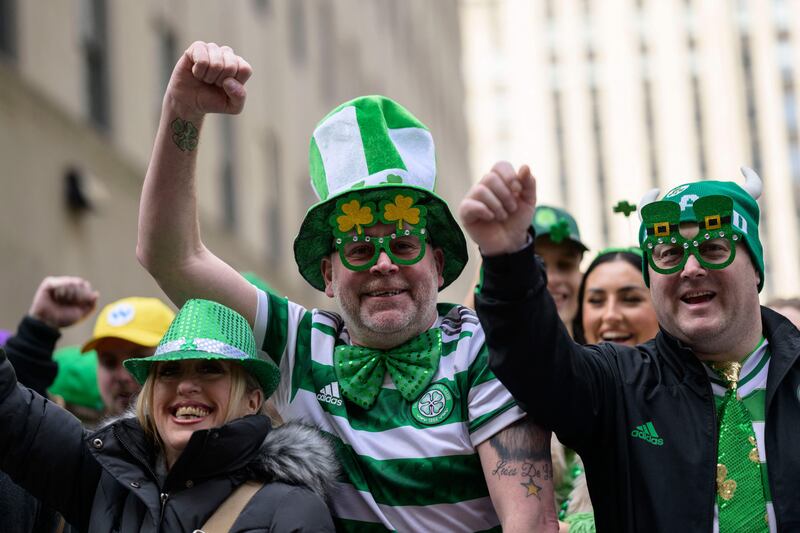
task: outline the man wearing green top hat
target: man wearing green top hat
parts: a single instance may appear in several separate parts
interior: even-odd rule
[[[800,528],[800,508],[796,503],[800,488],[800,332],[784,317],[758,304],[765,273],[762,247],[758,232],[761,180],[751,169],[744,169],[745,185],[720,181],[699,181],[676,186],[656,202],[657,189],[646,195],[641,204],[640,246],[643,252],[643,272],[661,328],[655,339],[635,347],[609,343],[581,347],[569,339],[544,288],[542,268],[530,269],[534,250],[526,228],[536,202],[535,181],[526,165],[518,170],[501,161],[491,170],[497,177],[487,188],[505,209],[502,218],[480,188],[472,189],[459,210],[466,229],[484,255],[485,284],[476,302],[491,353],[491,367],[535,421],[552,430],[583,458],[598,531],[793,531]]]
[[[437,292],[457,278],[468,260],[464,236],[445,203],[434,192],[436,173],[433,139],[427,128],[403,107],[383,96],[360,97],[336,108],[319,123],[310,142],[311,184],[321,200],[307,211],[293,249],[302,278],[337,302],[340,314],[308,309],[255,287],[202,245],[197,222],[194,177],[199,135],[206,112],[240,113],[251,67],[229,48],[196,41],[175,66],[164,100],[161,122],[142,195],[137,256],[177,305],[194,296],[214,300],[240,312],[253,325],[256,341],[280,366],[281,382],[273,398],[283,420],[304,419],[318,425],[335,443],[344,474],[331,497],[331,511],[340,530],[471,531],[504,529],[510,531],[555,530],[547,434],[523,420],[524,414],[488,368],[482,330],[473,312],[463,307],[437,303]]]

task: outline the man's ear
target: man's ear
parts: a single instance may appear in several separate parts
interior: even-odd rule
[[[325,283],[325,288],[324,292],[329,298],[333,298],[334,294],[332,286],[332,260],[328,257],[326,257],[321,260],[320,267],[322,276]]]
[[[444,259],[444,251],[440,248],[433,248],[434,260],[436,266],[438,278],[438,287],[441,288],[444,283],[443,275]]]

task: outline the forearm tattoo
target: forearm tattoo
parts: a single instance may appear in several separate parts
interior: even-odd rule
[[[181,151],[192,151],[197,147],[198,141],[198,130],[191,122],[177,118],[171,123],[171,128],[173,133],[172,138],[173,141]]]
[[[550,432],[546,431],[527,420],[522,420],[502,431],[490,439],[490,443],[500,458],[490,475],[500,478],[519,478],[519,484],[526,490],[525,497],[535,496],[539,499],[542,485],[537,484],[536,479],[540,483],[552,480],[552,466],[550,454]]]

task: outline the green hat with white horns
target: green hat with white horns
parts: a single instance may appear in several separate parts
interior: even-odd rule
[[[423,256],[405,262],[391,254],[395,249],[388,242],[404,236],[416,237],[422,241],[423,249],[426,242],[443,250],[445,259],[443,271],[444,288],[457,278],[466,264],[468,257],[464,235],[445,202],[434,191],[436,179],[436,165],[433,139],[427,127],[402,106],[385,96],[363,96],[338,106],[319,123],[312,136],[309,155],[311,184],[320,201],[308,210],[294,244],[294,253],[301,275],[318,290],[324,290],[325,285],[320,268],[320,261],[338,248],[344,261],[342,248],[349,240],[371,242],[363,229],[378,223],[394,224],[397,229],[389,236],[371,241],[377,255],[383,247],[397,264],[411,264]],[[368,268],[369,264],[358,267],[347,266],[356,269]]]

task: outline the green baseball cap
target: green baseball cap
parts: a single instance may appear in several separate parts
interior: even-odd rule
[[[294,243],[294,256],[301,274],[315,289],[324,290],[325,286],[319,263],[335,250],[331,220],[350,217],[353,224],[342,226],[341,231],[372,225],[381,220],[380,207],[393,202],[399,211],[409,216],[400,221],[416,220],[420,213],[425,213],[425,233],[444,253],[443,288],[457,279],[467,262],[468,256],[464,234],[449,209],[447,203],[434,192],[436,177],[435,149],[432,136],[427,127],[401,105],[386,97],[377,95],[360,97],[342,104],[329,113],[316,127],[310,143],[309,158],[311,184],[320,201],[308,210]]]
[[[144,383],[154,362],[199,359],[226,360],[239,364],[260,384],[266,398],[272,394],[280,382],[280,372],[276,364],[263,352],[256,349],[254,336],[251,327],[245,318],[231,309],[213,301],[193,299],[187,301],[177,315],[157,347],[154,355],[146,358],[134,358],[123,361],[124,366],[140,384]]]
[[[547,236],[554,243],[559,244],[565,241],[574,243],[582,253],[589,249],[581,242],[578,226],[576,220],[565,210],[560,208],[544,205],[539,205],[535,210],[531,225],[536,237]]]
[[[68,346],[56,350],[53,355],[53,359],[58,365],[58,370],[55,380],[48,390],[50,394],[62,397],[66,403],[78,405],[99,411],[102,411],[104,407],[97,383],[97,368],[98,364],[96,352],[92,350],[82,355],[80,346]]]

